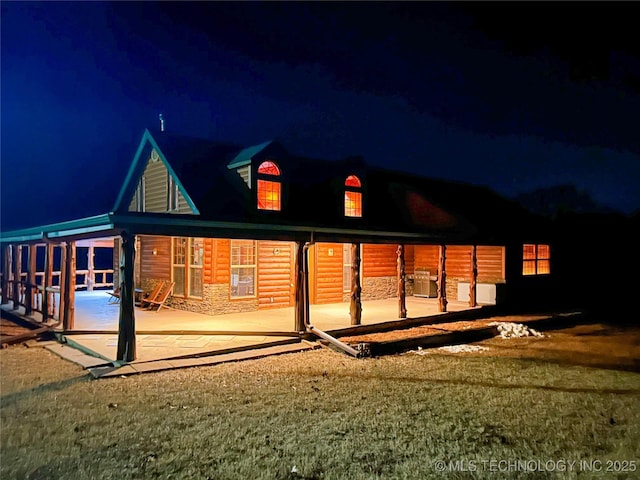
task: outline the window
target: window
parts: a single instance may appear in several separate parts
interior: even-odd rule
[[[256,271],[256,242],[251,240],[231,240],[231,298],[255,297]]]
[[[352,284],[352,244],[343,244],[343,292],[350,292]]]
[[[178,201],[178,186],[173,177],[168,173],[167,188],[167,211],[171,212],[173,211],[177,211],[179,206]]]
[[[257,171],[257,207],[261,210],[268,210],[281,211],[281,183],[278,178],[281,174],[280,170],[276,164],[272,161],[268,160],[260,164]]]
[[[361,183],[358,177],[354,175],[347,176],[345,183],[345,216],[350,217],[362,217],[362,200]]]
[[[177,237],[172,239],[172,279],[175,283],[173,295],[194,298],[202,298],[203,292],[203,274],[204,248],[204,240],[200,238]]]
[[[546,244],[523,244],[523,268],[522,275],[533,275],[550,274],[550,246]]]

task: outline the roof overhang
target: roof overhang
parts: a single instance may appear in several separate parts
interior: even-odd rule
[[[4,243],[26,243],[52,241],[70,241],[119,235],[124,231],[135,234],[221,238],[241,238],[261,240],[308,241],[351,243],[356,242],[406,244],[468,244],[472,240],[461,235],[450,232],[418,232],[377,230],[369,228],[351,228],[309,225],[204,220],[192,215],[141,213],[133,212],[111,213],[32,228],[7,232],[3,232],[0,241]]]
[[[86,238],[93,238],[112,235],[114,234],[114,226],[112,221],[111,214],[104,214],[95,216],[31,228],[6,232],[2,232],[0,239],[1,243],[19,243],[42,242],[49,240],[55,240],[59,241],[74,240]]]

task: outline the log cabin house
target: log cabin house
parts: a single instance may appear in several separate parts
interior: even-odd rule
[[[164,279],[175,283],[169,302],[171,307],[213,315],[293,306],[296,312],[293,330],[302,333],[311,325],[307,305],[351,301],[350,324],[359,325],[363,299],[398,298],[398,319],[407,317],[404,301],[406,295],[437,297],[440,311],[446,311],[449,298],[467,302],[471,306],[517,301],[537,294],[549,282],[552,260],[548,226],[540,219],[486,188],[427,178],[368,166],[359,156],[333,161],[305,158],[291,154],[275,140],[246,148],[233,145],[145,130],[111,210],[94,216],[2,233],[2,302],[24,305],[26,312],[41,311],[44,320],[53,314],[66,331],[74,328],[73,307],[77,276],[76,247],[113,246],[113,284],[121,288],[118,360],[131,361],[135,356],[134,287],[147,292]],[[44,254],[44,267],[41,273],[36,265],[37,252]],[[57,294],[59,314],[52,306]]]

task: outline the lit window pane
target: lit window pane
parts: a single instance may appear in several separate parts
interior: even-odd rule
[[[257,180],[257,187],[258,209],[265,210],[273,210],[277,211],[281,210],[281,185],[279,182],[275,182],[263,180]]]
[[[536,271],[535,262],[535,260],[525,260],[523,263],[523,275],[535,275]]]
[[[280,171],[277,165],[272,161],[263,161],[258,168],[257,172],[261,174],[271,175],[275,176],[279,176],[280,175]]]
[[[538,247],[537,258],[540,259],[549,259],[550,257],[550,249],[549,245],[541,244]]]
[[[345,186],[352,187],[361,187],[361,183],[358,177],[354,175],[349,175],[351,176],[348,176],[345,182]]]
[[[539,260],[537,266],[537,273],[540,274],[549,274],[550,272],[550,261],[548,260]]]
[[[536,258],[536,246],[533,244],[524,244],[523,247],[523,259],[528,260],[532,260]]]
[[[345,216],[354,217],[362,217],[362,193],[359,192],[345,191]]]
[[[173,291],[173,295],[177,295],[182,296],[185,292],[184,286],[185,284],[184,280],[185,274],[185,266],[173,266],[173,279],[175,283]]]

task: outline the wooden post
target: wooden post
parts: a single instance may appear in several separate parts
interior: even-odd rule
[[[11,273],[11,256],[10,258],[11,250],[10,252],[11,246],[9,245],[4,245],[2,249],[3,261],[3,266],[2,287],[2,292],[1,303],[4,304],[8,303],[9,299],[9,288]]]
[[[42,316],[43,322],[47,322],[50,315],[53,317],[53,312],[49,312],[52,306],[49,300],[50,294],[48,290],[52,283],[53,246],[53,245],[48,242],[45,246],[44,273],[43,278]]]
[[[67,286],[67,260],[66,262],[67,253],[66,248],[64,243],[59,244],[60,252],[60,264],[59,287],[59,322],[63,325],[65,321],[65,317],[66,309],[65,293]]]
[[[469,295],[469,307],[477,307],[477,247],[478,246],[474,245],[471,248],[471,270],[470,274]]]
[[[304,260],[305,254],[304,242],[300,241],[296,241],[295,274],[295,312],[294,327],[295,331],[300,332],[305,331],[306,328],[305,323],[305,277]]]
[[[350,297],[350,313],[351,325],[360,325],[362,313],[361,294],[360,271],[360,265],[361,261],[360,254],[360,243],[353,243],[351,247],[352,257],[352,281]]]
[[[440,245],[439,250],[439,260],[438,275],[437,280],[439,308],[440,312],[447,312],[447,307],[446,278],[446,245]]]
[[[404,245],[399,244],[397,248],[397,278],[398,288],[397,292],[398,298],[398,314],[399,318],[407,318],[406,297],[406,285],[405,262],[405,258]]]
[[[122,239],[121,248],[121,254],[119,278],[120,284],[119,325],[118,336],[117,361],[130,362],[136,359],[136,354],[135,319],[134,306],[134,274],[135,252],[135,236],[125,231],[121,235]]]
[[[25,315],[30,315],[36,305],[35,298],[38,290],[35,287],[36,259],[36,245],[34,244],[28,246],[28,267],[26,281],[27,282],[25,290]]]
[[[88,247],[87,270],[87,278],[86,276],[87,291],[93,291],[95,281],[94,264],[94,246],[92,241]]]
[[[13,251],[14,255],[12,257],[14,273],[13,278],[14,282],[13,287],[13,309],[17,309],[19,308],[21,289],[21,269],[22,259],[21,257],[22,249],[21,245],[13,245]]]
[[[67,242],[64,247],[64,291],[61,287],[61,299],[64,298],[63,330],[72,330],[74,326],[75,300],[76,272],[76,249],[75,242]]]

